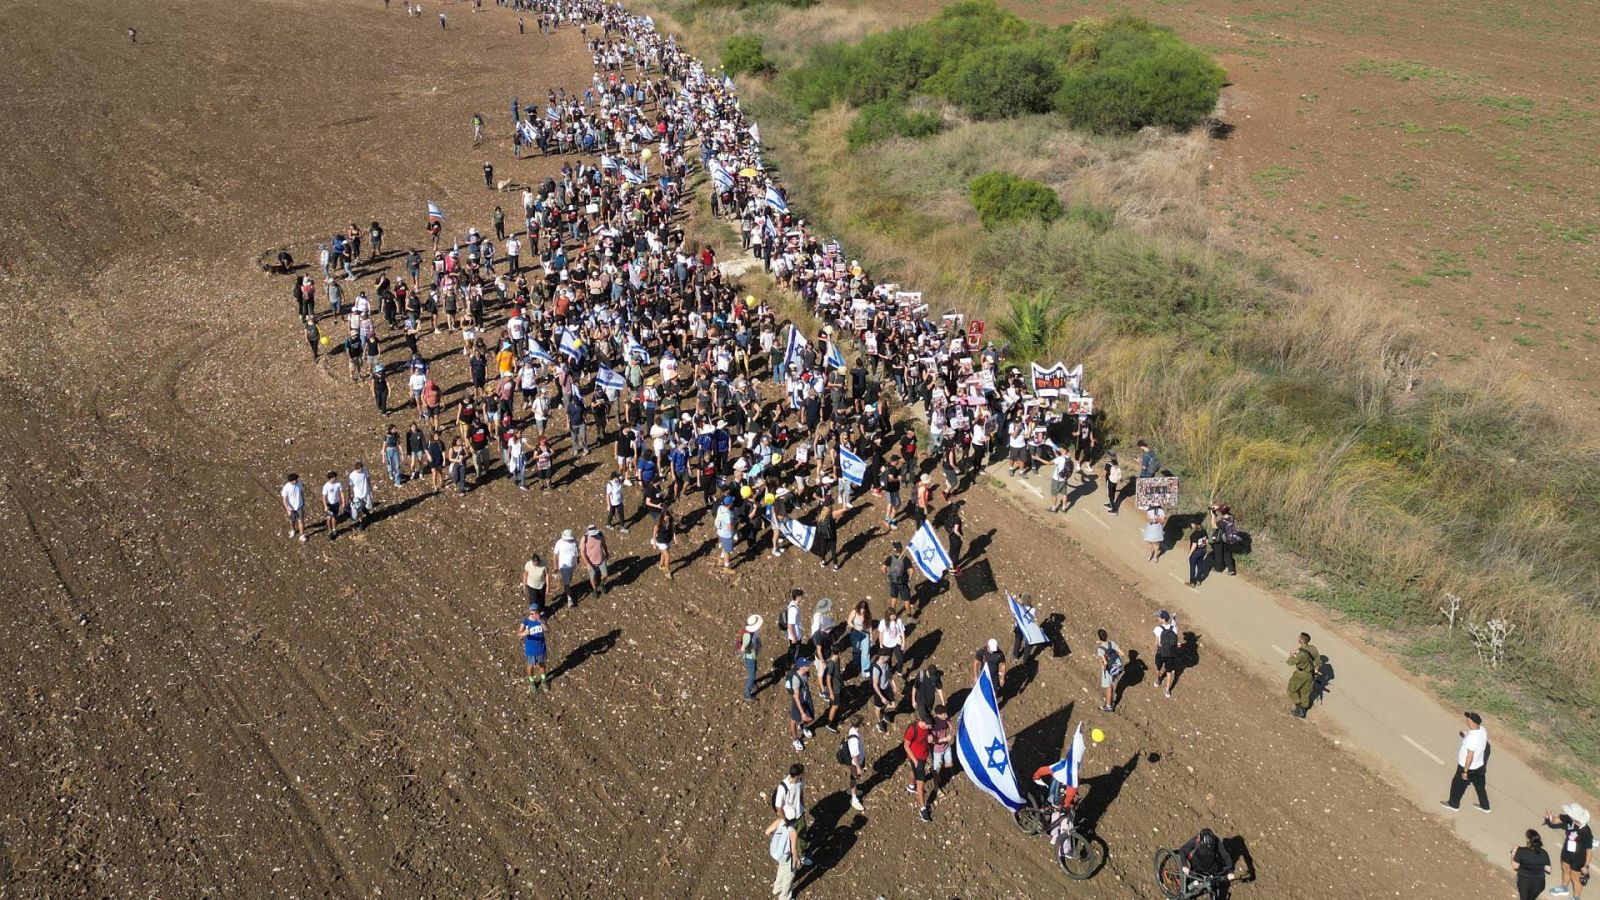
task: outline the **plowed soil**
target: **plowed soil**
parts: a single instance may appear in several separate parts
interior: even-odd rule
[[[863,501],[840,535],[852,553],[842,573],[823,572],[798,552],[747,560],[731,578],[712,572],[700,518],[675,581],[650,570],[642,530],[612,537],[625,585],[553,619],[553,689],[531,697],[520,679],[515,576],[527,553],[601,517],[600,452],[560,471],[554,492],[524,494],[498,479],[457,500],[414,485],[378,488],[378,519],[360,536],[286,541],[275,493],[282,474],[377,465],[382,420],[339,363],[312,363],[284,279],[261,273],[256,255],[282,244],[309,260],[311,240],[349,222],[384,221],[392,248],[422,240],[423,201],[438,201],[461,227],[516,199],[484,190],[478,168],[487,153],[504,177],[531,180],[559,163],[509,158],[507,98],[586,85],[590,72],[576,32],[518,36],[514,14],[450,4],[450,28],[371,2],[61,4],[13,3],[4,73],[9,138],[0,149],[6,324],[0,331],[0,560],[9,625],[0,638],[11,672],[0,698],[0,859],[8,896],[764,896],[772,874],[761,830],[771,816],[764,796],[796,757],[809,765],[817,863],[805,893],[841,897],[1153,897],[1150,856],[1208,824],[1247,846],[1256,880],[1234,892],[1245,899],[1497,895],[1503,878],[1303,722],[1285,716],[1281,685],[1260,683],[1205,647],[1169,702],[1142,679],[1114,717],[1095,712],[1092,629],[1107,626],[1126,648],[1145,649],[1154,611],[1041,523],[982,486],[968,494],[967,525],[980,561],[959,588],[932,595],[912,639],[912,659],[942,663],[952,693],[969,684],[971,652],[989,636],[1009,640],[1009,617],[984,572],[1061,617],[1062,642],[1015,676],[1004,714],[1023,772],[1056,758],[1074,722],[1088,719],[1110,735],[1084,762],[1090,817],[1112,851],[1107,868],[1088,883],[1067,883],[1000,807],[957,778],[927,824],[917,822],[890,739],[868,738],[879,776],[860,816],[850,812],[826,732],[798,755],[789,747],[777,689],[744,705],[732,638],[750,611],[773,618],[789,585],[847,603],[883,596],[875,510]],[[466,377],[453,334],[425,345],[446,385]],[[488,117],[493,148],[472,149],[468,116]]]

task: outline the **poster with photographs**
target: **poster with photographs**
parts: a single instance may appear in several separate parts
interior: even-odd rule
[[[1066,401],[1066,414],[1074,416],[1079,415],[1092,415],[1094,410],[1094,401],[1092,397],[1086,396],[1069,396]]]
[[[1179,496],[1179,478],[1171,476],[1136,478],[1134,501],[1136,509],[1147,510],[1155,505],[1169,511],[1175,509]]]

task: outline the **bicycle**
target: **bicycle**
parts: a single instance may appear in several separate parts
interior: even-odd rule
[[[1056,862],[1067,877],[1076,880],[1087,880],[1097,873],[1107,857],[1107,847],[1103,839],[1078,828],[1074,811],[1043,803],[1037,795],[1031,794],[1027,798],[1027,805],[1013,813],[1017,828],[1027,834],[1034,835],[1049,833]]]
[[[1230,873],[1219,875],[1206,875],[1192,872],[1184,873],[1182,860],[1176,851],[1162,847],[1155,853],[1154,864],[1157,884],[1165,900],[1220,900],[1231,883]]]

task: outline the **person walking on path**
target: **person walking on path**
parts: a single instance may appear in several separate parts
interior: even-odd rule
[[[1143,530],[1143,538],[1148,548],[1148,561],[1155,562],[1161,557],[1165,537],[1164,533],[1167,517],[1164,509],[1158,505],[1152,505],[1146,511],[1147,521]]]
[[[1179,663],[1180,636],[1175,618],[1166,610],[1161,610],[1157,616],[1159,623],[1153,631],[1155,638],[1154,658],[1157,675],[1156,686],[1162,689],[1166,698],[1171,699]]]
[[[281,501],[289,525],[288,536],[291,540],[297,537],[302,542],[306,541],[304,521],[304,489],[297,473],[287,473],[285,477],[285,482],[280,490]]]
[[[1118,515],[1117,505],[1118,499],[1118,494],[1123,478],[1123,472],[1114,453],[1109,453],[1103,464],[1103,471],[1105,479],[1107,492],[1107,501],[1104,505],[1109,515]]]
[[[1542,846],[1542,840],[1537,830],[1529,829],[1525,833],[1525,844],[1512,850],[1511,861],[1515,872],[1519,900],[1535,900],[1544,892],[1547,877],[1552,870],[1549,856]],[[1556,896],[1566,896],[1571,893],[1562,886]]]
[[[1298,637],[1298,647],[1285,662],[1294,669],[1288,682],[1287,691],[1294,703],[1291,715],[1303,719],[1307,716],[1314,692],[1315,677],[1321,658],[1308,633],[1301,632]]]
[[[579,543],[579,553],[587,568],[591,590],[598,596],[603,596],[606,591],[605,583],[608,577],[609,550],[603,532],[596,526],[592,524],[587,528],[583,537]]]
[[[530,606],[520,624],[519,635],[523,640],[526,671],[530,692],[536,692],[544,689],[546,678],[546,664],[548,649],[546,624],[543,620],[540,608],[536,606]]]
[[[524,565],[523,579],[525,591],[525,598],[530,608],[542,610],[546,601],[546,592],[548,571],[540,554],[534,553]]]
[[[337,533],[338,520],[344,509],[344,489],[336,471],[329,471],[321,491],[325,509],[325,522],[328,540],[332,541]]]
[[[1464,730],[1460,732],[1461,742],[1458,752],[1456,776],[1451,781],[1448,800],[1441,801],[1441,806],[1451,811],[1457,811],[1469,784],[1475,789],[1478,810],[1487,814],[1491,811],[1486,789],[1486,766],[1488,751],[1488,734],[1482,723],[1482,716],[1475,712],[1468,711],[1463,713]]]
[[[741,632],[739,646],[739,653],[745,669],[746,677],[743,694],[744,700],[753,702],[755,698],[755,683],[757,679],[758,660],[761,647],[760,630],[765,622],[759,614],[751,614],[747,619],[747,624]]]
[[[1188,557],[1189,579],[1185,585],[1189,587],[1198,587],[1205,577],[1206,573],[1206,558],[1209,547],[1209,540],[1205,528],[1201,525],[1195,525],[1189,536],[1189,553]]]
[[[1237,576],[1236,563],[1234,559],[1234,549],[1240,542],[1236,521],[1228,505],[1213,505],[1210,510],[1212,532],[1210,544],[1214,555],[1214,571],[1226,571],[1231,576]]]
[[[1100,684],[1102,691],[1102,704],[1099,710],[1109,713],[1115,711],[1115,695],[1116,685],[1124,670],[1124,661],[1119,645],[1108,638],[1108,632],[1103,628],[1097,630],[1096,656],[1100,665]]]
[[[1073,471],[1073,463],[1065,446],[1057,448],[1055,457],[1051,462],[1052,468],[1051,473],[1050,492],[1054,500],[1049,512],[1054,513],[1062,513],[1067,512],[1070,492],[1068,481]]]
[[[864,775],[866,762],[864,744],[860,731],[863,721],[859,715],[851,720],[846,737],[842,742],[836,756],[839,763],[848,770],[850,806],[857,811],[863,811],[864,807],[859,796],[859,785]]]
[[[1579,900],[1590,874],[1590,857],[1594,842],[1593,832],[1590,827],[1590,812],[1578,803],[1568,803],[1562,807],[1562,813],[1557,817],[1553,817],[1546,811],[1544,818],[1545,827],[1565,832],[1559,856],[1561,867],[1562,884],[1550,892],[1551,896],[1569,897]]]

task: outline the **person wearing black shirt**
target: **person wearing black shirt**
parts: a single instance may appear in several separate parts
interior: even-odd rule
[[[987,668],[991,682],[994,686],[997,701],[1002,696],[1007,668],[1004,654],[1000,649],[999,640],[991,639],[975,652],[972,668],[973,682],[977,682],[981,668]]]
[[[1525,844],[1512,852],[1512,861],[1515,872],[1519,900],[1535,900],[1545,891],[1546,877],[1551,871],[1551,863],[1548,853],[1542,846],[1542,841],[1537,831],[1529,828],[1525,834]]]
[[[1184,873],[1207,879],[1217,879],[1225,876],[1230,881],[1234,880],[1234,861],[1213,831],[1206,827],[1183,845],[1178,852]]]
[[[835,572],[839,569],[834,508],[825,500],[819,513],[814,535],[814,550],[820,558],[820,567],[825,568],[831,567]]]
[[[1589,825],[1590,815],[1586,808],[1576,803],[1563,805],[1561,815],[1553,817],[1546,811],[1543,824],[1548,828],[1564,831],[1563,843],[1559,856],[1564,894],[1576,900],[1581,896],[1583,887],[1589,876],[1589,855],[1593,845],[1593,834]]]

